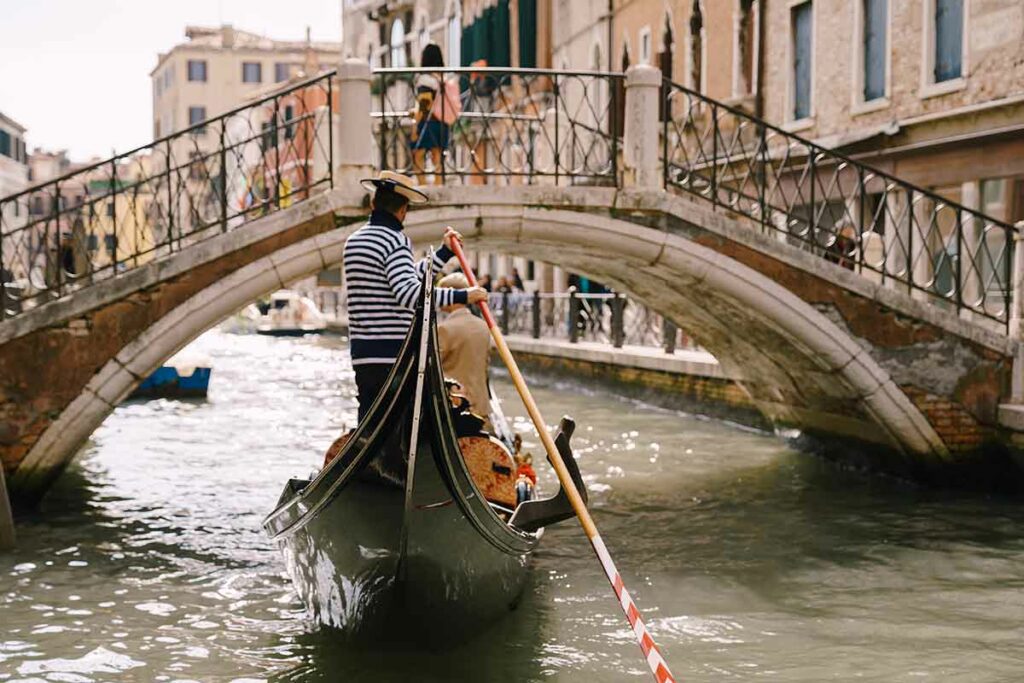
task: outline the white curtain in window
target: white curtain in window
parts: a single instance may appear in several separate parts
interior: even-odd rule
[[[405,39],[405,31],[404,24],[401,19],[396,19],[392,24],[390,37],[391,53],[391,66],[397,68],[403,68],[407,66],[406,55],[404,43]]]

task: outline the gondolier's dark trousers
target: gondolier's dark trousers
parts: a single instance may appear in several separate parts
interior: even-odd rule
[[[354,367],[357,388],[358,410],[358,419],[361,423],[377,396],[383,389],[392,367],[392,364],[383,364],[376,363],[372,364],[358,365]]]

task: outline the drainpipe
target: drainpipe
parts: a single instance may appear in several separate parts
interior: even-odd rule
[[[764,111],[764,102],[763,98],[764,82],[764,61],[766,32],[765,32],[767,9],[767,0],[758,0],[758,10],[757,43],[758,47],[757,54],[757,87],[755,93],[755,117],[759,119],[763,119]]]

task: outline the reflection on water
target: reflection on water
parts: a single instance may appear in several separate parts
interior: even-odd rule
[[[21,521],[18,551],[0,558],[0,681],[533,681],[616,681],[647,676],[637,649],[580,530],[572,523],[549,530],[538,553],[528,591],[518,610],[474,641],[435,651],[347,651],[305,620],[276,553],[258,528],[288,476],[306,474],[355,412],[353,377],[342,342],[335,339],[278,340],[210,332],[195,343],[215,361],[209,401],[156,401],[122,406],[108,419],[38,512]],[[537,397],[551,421],[566,412],[578,418],[575,441],[598,525],[678,677],[691,681],[756,678],[783,681],[1018,680],[1022,665],[1024,563],[1023,514],[1015,503],[924,491],[893,481],[847,473],[814,458],[792,452],[774,437],[699,418],[682,416],[538,378]],[[511,387],[501,378],[497,389],[511,400]],[[508,399],[508,413],[522,412]]]

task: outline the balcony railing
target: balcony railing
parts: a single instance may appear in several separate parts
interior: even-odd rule
[[[422,69],[382,69],[374,71],[371,87],[378,167],[419,176],[421,183],[431,181],[437,184],[510,183],[598,184],[615,185],[618,177],[619,118],[623,75],[614,73],[488,68],[449,68],[440,70]],[[443,94],[449,86],[458,93],[457,98],[437,94],[436,117],[429,113],[430,102],[418,97],[427,88]],[[451,125],[437,126],[443,120],[451,120]]]
[[[667,112],[662,133],[665,185],[683,190],[759,222],[762,230],[879,282],[890,282],[932,302],[1008,325],[1011,294],[1011,269],[1015,227],[870,167],[681,86],[666,82],[663,90]]]
[[[100,163],[81,168],[0,201],[0,321],[25,310],[232,229],[248,221],[309,197],[312,193],[333,185],[333,128],[330,114],[336,110],[332,72],[302,81],[256,101]]]
[[[489,304],[504,334],[527,335],[535,339],[558,340],[576,343],[583,341],[607,344],[616,349],[627,345],[660,348],[671,354],[677,348],[694,348],[691,340],[667,319],[642,304],[619,293],[578,293],[571,287],[567,293],[553,293],[493,292],[488,297]]]

